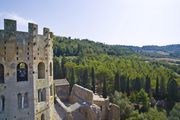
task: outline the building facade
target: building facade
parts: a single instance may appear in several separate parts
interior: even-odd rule
[[[16,21],[7,19],[4,19],[4,30],[0,30],[0,120],[54,120],[54,100],[53,77],[53,52],[52,45],[53,47],[52,40],[53,36],[51,32],[50,32],[48,28],[43,28],[43,35],[38,35],[38,25],[31,23],[28,24],[28,32],[23,32],[17,31]]]

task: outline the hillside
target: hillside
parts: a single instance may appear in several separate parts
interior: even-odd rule
[[[167,120],[167,113],[169,114],[173,107],[175,103],[180,102],[180,93],[179,89],[180,81],[180,64],[175,62],[179,60],[178,56],[172,56],[171,53],[179,53],[179,45],[161,46],[163,47],[155,46],[148,46],[138,47],[130,46],[112,45],[108,45],[101,43],[95,42],[85,39],[82,40],[78,39],[74,39],[63,37],[55,37],[54,42],[54,79],[60,79],[65,78],[70,82],[70,90],[74,84],[78,84],[84,87],[92,90],[105,98],[108,96],[112,102],[117,104],[123,112],[125,110],[130,111],[129,113],[125,112],[121,116],[122,120],[124,120],[127,118],[133,118],[135,112],[137,118],[146,119],[147,115],[152,115],[153,117],[161,115],[159,119]],[[161,103],[166,103],[166,105],[162,105]]]
[[[180,62],[179,57],[180,49],[180,45],[176,45],[158,46],[145,46],[141,47],[133,46],[113,45],[109,45],[97,42],[91,41],[87,39],[81,39],[83,40],[77,39],[72,39],[69,37],[62,37],[56,36],[54,39],[54,53],[55,57],[60,57],[61,59],[63,55],[64,56],[70,61],[74,62],[77,64],[81,64],[79,63],[85,64],[89,66],[93,66],[90,63],[92,59],[96,59],[97,62],[104,62],[100,60],[105,56],[107,62],[112,61],[117,64],[118,64],[116,60],[117,59],[122,60],[126,59],[127,62],[129,60],[127,59],[132,59],[133,62],[139,63],[139,61],[144,61],[140,63],[146,65],[143,62],[148,62],[154,67],[154,69],[158,68],[162,66],[168,70],[172,70],[174,72],[179,76],[180,72]],[[140,68],[136,67],[135,70],[142,77],[146,77],[145,75],[141,75],[141,70],[136,70]],[[129,76],[131,76],[135,77],[137,75],[133,75],[133,71]],[[118,69],[112,69],[113,73],[114,72]],[[153,68],[146,68],[147,70],[151,69],[152,70]],[[125,73],[129,75],[130,72]],[[110,58],[114,58],[111,61]],[[133,67],[133,64],[129,66]],[[126,72],[126,69],[122,70]],[[145,70],[144,73],[142,74],[145,74]]]
[[[120,56],[121,55],[129,55],[136,54],[145,56],[149,57],[158,58],[180,58],[180,44],[171,45],[163,46],[145,46],[141,47],[133,46],[113,45],[109,45],[97,42],[91,41],[87,39],[81,39],[83,40],[77,39],[72,39],[69,37],[62,37],[56,36],[54,42],[54,53],[56,56],[60,56],[64,55],[69,56],[76,56],[86,54],[86,55],[90,55],[95,54],[95,55],[104,54]]]
[[[85,39],[79,40],[81,39],[73,39],[65,37],[55,37],[54,44],[54,54],[57,56],[61,56],[63,55],[68,56],[72,56],[85,55],[97,55],[102,54],[115,55],[119,56],[120,55],[127,55],[134,54],[136,53],[132,50],[126,47],[122,47],[118,46],[108,45],[101,43],[92,41]]]
[[[174,45],[158,46],[147,46],[139,47],[129,46],[125,46],[123,47],[127,47],[134,51],[135,51],[144,55],[152,57],[156,57],[160,58],[161,57],[176,58],[180,58],[180,44],[174,44]]]

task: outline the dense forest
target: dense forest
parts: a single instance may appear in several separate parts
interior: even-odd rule
[[[71,39],[71,37],[55,37],[54,45],[54,53],[58,56],[63,56],[61,55],[69,56],[73,56],[82,55],[83,53],[90,54],[99,54],[118,55],[123,55],[136,54],[140,54],[146,56],[152,57],[156,57],[160,58],[161,57],[176,58],[180,58],[180,44],[171,45],[163,46],[145,46],[141,47],[133,46],[113,45],[109,45],[97,42],[91,41],[87,39],[81,39],[83,40],[77,39]]]
[[[160,47],[156,46],[132,47],[134,46],[108,45],[87,40],[87,39],[79,40],[81,39],[74,39],[63,37],[54,37],[54,78],[57,79],[63,78],[67,78],[70,84],[70,89],[75,83],[85,87],[92,90],[100,95],[105,98],[109,97],[110,101],[120,106],[120,115],[122,120],[168,120],[180,120],[180,115],[177,113],[180,113],[180,66],[179,62],[180,45],[174,45]],[[172,58],[178,61],[173,62],[165,61],[160,61],[153,58],[162,58],[160,57]],[[159,52],[157,51],[163,51],[163,55]]]

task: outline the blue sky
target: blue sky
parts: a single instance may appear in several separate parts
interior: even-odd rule
[[[3,19],[6,18],[16,19],[18,26],[18,30],[23,31],[27,31],[27,22],[36,22],[39,26],[39,32],[42,33],[42,27],[49,27],[53,31],[55,35],[66,36],[70,36],[73,38],[87,38],[91,40],[102,42],[108,44],[133,45],[137,46],[148,45],[159,45],[176,44],[180,44],[180,0],[1,0],[0,9],[0,28],[3,29]]]

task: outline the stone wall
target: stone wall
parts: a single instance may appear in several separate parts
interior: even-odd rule
[[[93,92],[90,90],[76,84],[75,84],[72,89],[72,90],[69,100],[71,103],[79,102],[77,103],[87,102],[91,104],[93,103]]]
[[[109,120],[120,120],[120,110],[119,106],[115,105],[116,104],[111,104],[110,107],[109,116]]]
[[[65,100],[69,98],[69,85],[64,85],[62,86],[56,86],[56,88],[55,88],[57,96],[62,100]]]

